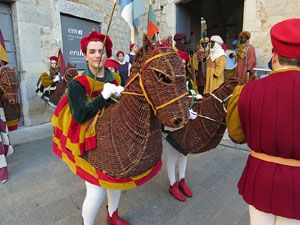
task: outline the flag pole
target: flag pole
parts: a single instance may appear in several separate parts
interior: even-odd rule
[[[161,43],[161,39],[159,33],[155,33],[155,37],[159,42],[160,45]],[[152,5],[153,5],[152,2],[152,0],[149,0],[149,4]]]
[[[97,67],[96,72],[94,76],[93,86],[92,87],[91,92],[89,97],[91,97],[93,92],[96,80],[97,74],[99,72],[101,60],[102,60],[102,57],[104,50],[107,38],[111,23],[112,19],[118,0],[114,0],[114,2],[110,16],[109,22],[108,25],[105,36],[103,43],[103,46],[100,53],[100,59]]]

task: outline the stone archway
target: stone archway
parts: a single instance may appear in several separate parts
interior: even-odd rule
[[[242,31],[243,23],[244,4],[244,0],[183,0],[176,2],[176,22],[177,26],[176,28],[176,32],[185,32],[191,40],[191,45],[195,47],[198,44],[201,37],[201,33],[200,29],[201,25],[201,16],[205,19],[207,23],[207,36],[209,37],[213,35],[220,35],[229,48],[231,48],[231,44],[233,40],[238,38],[238,34]]]

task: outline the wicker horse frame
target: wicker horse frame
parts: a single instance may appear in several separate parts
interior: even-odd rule
[[[194,154],[198,153],[205,152],[216,147],[220,142],[223,136],[226,129],[225,119],[227,114],[226,107],[227,101],[230,97],[235,87],[235,86],[244,84],[244,81],[238,78],[231,78],[223,84],[211,94],[205,95],[200,101],[193,105],[193,111],[197,112],[199,116],[194,120],[190,120],[184,128],[168,133],[167,140],[173,145],[176,143],[174,147],[185,155],[189,153]]]
[[[136,54],[131,71],[131,75],[124,92],[119,100],[120,104],[114,104],[105,109],[103,116],[99,118],[96,125],[97,149],[86,152],[84,158],[93,166],[100,171],[104,171],[109,175],[118,178],[125,178],[139,175],[150,169],[160,160],[162,152],[161,122],[171,127],[180,127],[187,123],[188,119],[188,99],[186,95],[186,82],[184,65],[176,52],[171,47],[171,39],[169,38],[169,47],[156,45],[148,35],[144,34],[143,45]]]
[[[63,80],[60,82],[56,83],[56,89],[51,92],[48,98],[49,98],[49,102],[50,102],[56,106],[62,98],[64,95],[65,97],[67,87],[69,82],[76,76],[78,75],[78,72],[76,68],[76,64],[75,66],[72,65],[68,62],[67,66],[64,73]]]
[[[7,121],[12,121],[17,119],[19,120],[21,116],[21,106],[19,102],[18,95],[18,90],[20,85],[19,82],[17,74],[14,67],[13,69],[12,69],[8,67],[3,67],[1,71],[0,82],[0,96],[2,105],[4,109],[6,120]]]

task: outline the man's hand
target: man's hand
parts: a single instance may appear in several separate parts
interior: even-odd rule
[[[197,113],[192,110],[194,109],[191,109],[189,110],[190,114],[189,119],[192,120],[196,119],[197,117]]]
[[[120,96],[122,94],[120,93],[124,91],[124,87],[123,87],[119,85],[120,86],[116,86],[115,93],[114,91],[113,95],[118,96]]]
[[[58,75],[52,80],[55,82],[59,82],[60,80],[60,76]]]
[[[113,94],[118,92],[117,87],[115,84],[107,83],[105,83],[103,87],[102,95],[105,100],[109,99],[112,95]]]

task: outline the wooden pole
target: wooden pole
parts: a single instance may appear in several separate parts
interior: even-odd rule
[[[93,92],[96,80],[97,74],[99,72],[100,66],[101,61],[105,46],[107,38],[111,23],[115,8],[117,4],[118,0],[114,0],[114,2],[113,7],[111,12],[109,21],[105,37],[103,42],[103,46],[100,53],[100,59],[97,67],[96,72],[94,76],[94,79],[92,88],[90,96],[91,97]]]

